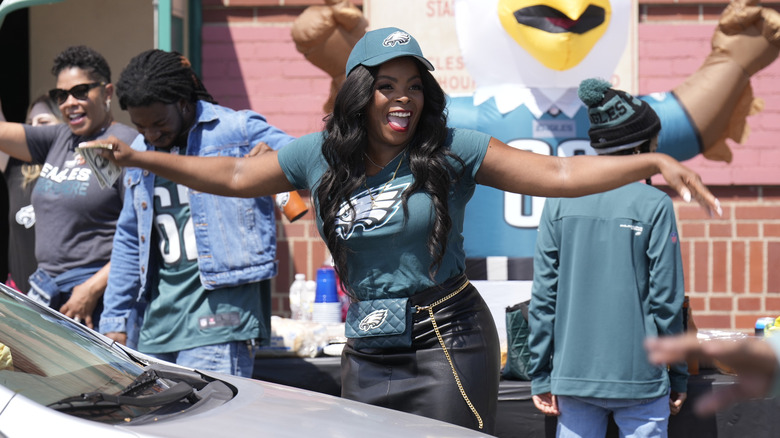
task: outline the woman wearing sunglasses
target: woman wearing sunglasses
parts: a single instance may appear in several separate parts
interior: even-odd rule
[[[86,46],[74,46],[66,49],[55,58],[52,70],[57,86],[48,93],[59,107],[64,124],[49,126],[34,126],[18,123],[0,122],[0,150],[21,161],[43,165],[31,198],[36,217],[36,256],[39,268],[30,276],[30,297],[92,327],[97,324],[102,307],[102,295],[107,283],[108,267],[116,223],[122,205],[123,187],[121,177],[113,186],[101,189],[97,179],[76,149],[79,143],[114,136],[131,143],[137,134],[133,128],[114,122],[110,107],[113,90],[109,65],[101,54]]]

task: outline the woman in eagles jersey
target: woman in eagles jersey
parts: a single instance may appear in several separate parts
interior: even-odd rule
[[[319,230],[333,257],[338,275],[355,301],[410,297],[412,320],[410,347],[361,348],[359,340],[350,338],[342,356],[342,395],[347,398],[423,415],[491,433],[494,427],[500,364],[498,335],[490,312],[475,288],[466,280],[462,232],[464,209],[477,183],[508,191],[546,197],[571,197],[604,191],[659,173],[685,198],[693,197],[710,210],[719,210],[718,203],[696,174],[666,155],[652,154],[622,157],[581,156],[569,158],[545,156],[519,150],[479,132],[446,128],[445,95],[430,72],[433,68],[412,36],[396,27],[369,31],[355,46],[347,62],[347,79],[339,92],[324,131],[299,138],[281,150],[249,158],[190,157],[135,151],[122,142],[114,141],[113,159],[122,165],[140,167],[199,190],[221,195],[252,197],[299,189],[312,190]]]

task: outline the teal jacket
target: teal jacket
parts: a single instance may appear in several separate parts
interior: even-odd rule
[[[634,183],[605,193],[570,199],[550,199],[546,201],[539,228],[534,263],[534,280],[529,314],[532,388],[533,394],[547,393],[585,397],[642,399],[659,397],[671,390],[687,393],[687,364],[674,364],[668,373],[665,367],[650,364],[643,346],[644,338],[682,333],[682,312],[684,285],[679,241],[671,199],[662,191],[641,183]]]

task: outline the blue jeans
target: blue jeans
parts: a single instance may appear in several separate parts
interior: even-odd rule
[[[653,399],[610,399],[586,397],[557,396],[559,412],[556,437],[563,438],[586,437],[603,438],[606,434],[609,412],[613,414],[614,420],[620,431],[620,437],[633,438],[656,437],[666,438],[670,413],[669,404],[669,394]]]
[[[150,356],[186,367],[204,371],[218,372],[243,377],[251,378],[253,373],[255,346],[245,341],[233,341],[225,343],[210,345],[168,353],[145,353]]]

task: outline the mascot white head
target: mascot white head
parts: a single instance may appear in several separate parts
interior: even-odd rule
[[[475,105],[494,97],[500,112],[508,112],[521,104],[522,89],[539,89],[552,101],[559,98],[569,89],[576,89],[583,79],[591,77],[611,78],[629,39],[631,0],[509,0],[456,0],[455,18],[460,48],[466,67],[476,83]]]

